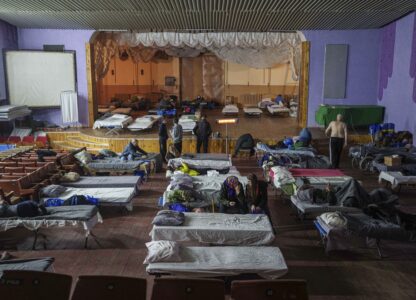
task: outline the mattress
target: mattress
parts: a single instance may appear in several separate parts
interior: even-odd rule
[[[402,170],[416,170],[416,164],[414,163],[402,163],[401,165],[397,166],[387,166],[387,165],[383,163],[379,163],[374,160],[371,164],[371,168],[374,170],[376,170],[379,172],[398,172]]]
[[[44,258],[22,259],[14,259],[2,261],[0,261],[0,279],[2,276],[4,271],[16,270],[35,271],[46,271],[50,268],[54,261],[54,258],[50,257],[46,257]]]
[[[404,173],[400,172],[394,172],[382,171],[379,175],[379,182],[382,183],[382,181],[386,181],[392,184],[390,185],[393,189],[397,187],[402,184],[406,185],[407,184],[416,184],[416,176],[407,176],[402,174]]]
[[[16,217],[10,218],[0,218],[0,231],[6,231],[13,228],[20,227],[24,227],[29,230],[36,230],[43,227],[54,227],[77,226],[82,226],[85,230],[89,230],[95,226],[98,222],[102,222],[102,218],[98,211],[97,207],[92,205],[79,205],[76,206],[47,207],[48,215],[39,216],[30,218],[20,218]]]
[[[134,122],[128,126],[128,129],[132,131],[138,131],[147,129],[151,129],[155,123],[159,121],[161,118],[161,116],[149,115],[147,115],[142,117],[136,118]]]
[[[279,149],[273,149],[271,148],[267,145],[263,143],[257,143],[255,150],[258,151],[266,152],[272,154],[285,155],[283,154],[290,155],[300,155],[304,156],[315,157],[315,153],[316,151],[314,148],[310,147],[305,148],[296,150],[292,150],[287,148]]]
[[[196,120],[197,120],[195,115],[182,115],[179,120],[179,124],[182,126],[183,132],[192,132],[196,125]]]
[[[137,193],[141,178],[137,176],[81,176],[79,180],[75,182],[63,182],[60,184],[67,187],[86,188],[93,188],[112,187],[127,188],[131,187],[135,188]]]
[[[245,114],[254,116],[258,116],[262,114],[262,110],[258,108],[252,107],[244,107],[243,110]]]
[[[222,113],[225,114],[238,114],[239,112],[239,110],[237,106],[235,105],[225,105],[223,109],[222,108]]]
[[[352,207],[347,207],[335,205],[331,207],[328,203],[318,204],[310,203],[312,202],[301,201],[294,195],[292,195],[290,199],[291,199],[292,204],[303,214],[319,214],[327,212],[333,212],[337,211],[344,212],[355,212],[360,211],[360,209]]]
[[[168,160],[168,166],[170,167],[177,168],[179,167],[184,163],[188,165],[190,169],[205,169],[216,170],[220,171],[221,170],[225,170],[230,168],[232,164],[230,160],[219,160],[211,159],[213,160],[203,159],[191,158],[187,158],[179,157],[181,158],[176,158]]]
[[[277,114],[284,113],[288,114],[290,113],[290,109],[289,108],[280,106],[276,104],[272,105],[268,105],[267,107],[267,110],[272,114]]]
[[[117,157],[94,160],[92,162],[88,163],[87,167],[91,170],[98,172],[125,171],[134,171],[140,168],[140,165],[144,164],[144,163],[152,161],[155,165],[156,171],[160,171],[163,163],[161,157],[160,153],[148,153],[145,158],[142,158],[138,160],[130,161],[123,161]]]
[[[132,117],[122,114],[115,114],[107,118],[101,119],[99,119],[94,122],[93,129],[106,128],[123,128],[125,127],[133,121]]]
[[[181,226],[154,226],[150,234],[153,240],[167,240],[184,242],[185,241],[196,241],[200,243],[223,245],[236,245],[243,246],[266,245],[271,243],[274,239],[273,230],[269,218],[265,215],[258,215],[248,214],[244,215],[234,214],[234,215],[218,213],[185,213],[185,223]]]
[[[66,191],[57,197],[58,198],[65,200],[75,195],[91,196],[98,199],[99,206],[125,206],[131,210],[132,209],[131,204],[132,199],[135,195],[135,188],[132,187],[128,188],[113,187],[111,188],[84,188],[68,187]],[[44,197],[40,199],[43,202],[52,197]]]
[[[240,247],[229,246],[227,247],[185,247],[181,248],[181,254],[182,262],[162,262],[149,264],[145,271],[151,274],[169,274],[179,276],[204,277],[229,276],[236,276],[242,274],[257,274],[266,279],[275,279],[283,276],[289,271],[284,258],[279,248],[275,247],[248,247],[244,246]]]
[[[191,159],[202,160],[206,160],[225,161],[229,161],[231,160],[231,156],[229,154],[221,153],[186,153],[182,155],[182,158]]]

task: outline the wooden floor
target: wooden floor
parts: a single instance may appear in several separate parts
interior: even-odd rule
[[[283,278],[301,278],[307,280],[310,299],[416,299],[416,244],[386,242],[382,243],[387,258],[379,259],[374,249],[361,249],[351,252],[341,252],[325,255],[322,247],[319,243],[319,237],[311,222],[301,223],[294,216],[289,206],[276,197],[270,188],[269,204],[277,235],[274,244],[280,247],[285,257],[290,272]],[[19,250],[12,250],[12,254],[19,258],[53,256],[56,260],[54,264],[55,272],[69,274],[75,277],[84,274],[99,274],[144,277],[149,278],[148,295],[152,285],[152,278],[146,274],[145,267],[142,263],[146,254],[145,242],[149,241],[150,223],[157,210],[156,203],[168,183],[163,173],[158,173],[141,187],[140,195],[134,200],[134,211],[125,215],[114,209],[109,208],[102,210],[105,223],[97,225],[94,231],[102,245],[101,249],[91,240],[91,249],[83,250],[83,237],[81,232],[73,229],[45,230],[48,240],[48,250],[29,251],[33,236],[24,230],[14,230],[0,233],[0,243],[6,248],[17,243]],[[355,176],[362,181],[368,190],[377,187],[377,178],[373,175],[364,175],[349,168],[349,161],[345,158],[342,166],[349,175]],[[260,174],[260,169],[254,160],[242,160],[233,162],[244,176],[253,172]],[[401,204],[406,205],[416,205],[416,190],[404,190],[401,194]]]

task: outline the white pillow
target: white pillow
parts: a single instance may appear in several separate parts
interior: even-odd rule
[[[161,240],[163,241],[152,241],[145,244],[148,249],[148,254],[143,263],[146,264],[160,262],[180,262],[181,260],[179,252],[180,248],[178,243],[173,241],[167,241]]]
[[[92,157],[91,154],[84,150],[74,155],[75,158],[83,164],[85,165],[91,162],[92,161]]]

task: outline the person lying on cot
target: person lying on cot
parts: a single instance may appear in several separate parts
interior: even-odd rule
[[[323,189],[316,188],[309,184],[304,184],[304,185],[300,187],[297,193],[297,197],[300,199],[298,200],[310,202],[315,204],[319,204],[328,203],[330,206],[337,205],[338,201],[335,193],[333,187],[329,184]]]
[[[120,159],[124,161],[129,160],[135,160],[136,158],[140,158],[143,156],[148,154],[148,153],[139,147],[138,144],[137,140],[133,138],[125,148],[121,154],[120,157]]]
[[[10,205],[5,202],[0,204],[0,218],[7,218],[14,217],[27,218],[39,216],[43,215],[47,215],[48,213],[45,207],[41,205],[34,201],[24,201],[14,205]]]
[[[220,208],[220,213],[239,214],[245,214],[248,212],[246,199],[242,185],[239,181],[237,177],[233,176],[229,176],[222,185],[221,189],[219,202]]]

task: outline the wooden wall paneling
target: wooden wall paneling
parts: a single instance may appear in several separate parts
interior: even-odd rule
[[[298,122],[299,126],[303,128],[307,126],[308,102],[309,92],[309,78],[310,56],[310,42],[302,42],[302,55],[300,75],[299,86],[299,101],[298,118]]]
[[[118,85],[135,85],[135,64],[130,58],[126,60],[121,60],[116,54],[115,59],[115,67],[116,65],[115,71],[116,75],[115,76],[115,83]]]
[[[96,89],[95,67],[94,62],[94,47],[92,43],[86,43],[85,48],[86,46],[86,66],[87,78],[88,100],[88,123],[90,127],[92,127],[97,117],[98,113],[98,103],[96,95],[97,90]]]
[[[248,68],[248,83],[251,87],[253,85],[259,86],[258,85],[262,86],[267,85],[265,78],[265,69],[262,69]]]

